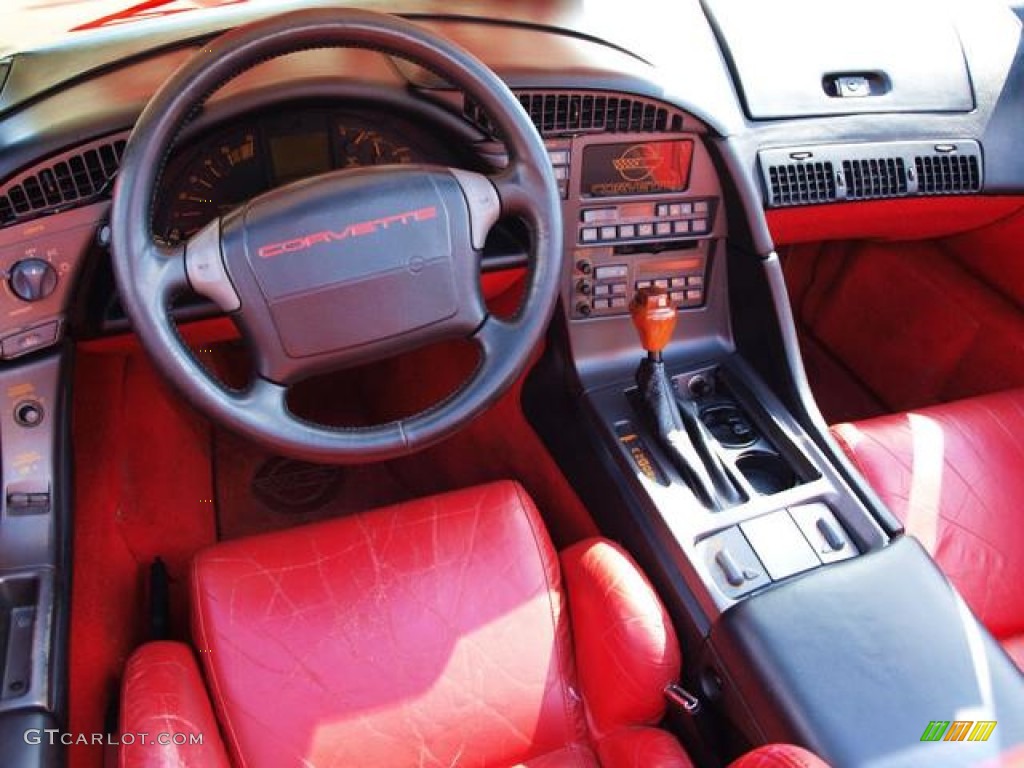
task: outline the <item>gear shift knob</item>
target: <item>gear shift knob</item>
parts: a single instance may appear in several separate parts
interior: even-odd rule
[[[630,304],[630,311],[633,322],[640,336],[642,346],[654,359],[660,359],[662,352],[670,341],[676,324],[677,314],[667,291],[661,288],[642,288],[637,291]]]

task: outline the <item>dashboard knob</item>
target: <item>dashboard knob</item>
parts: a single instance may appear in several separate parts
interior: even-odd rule
[[[43,300],[53,293],[57,285],[58,277],[56,270],[49,262],[36,258],[30,258],[15,263],[10,270],[9,279],[11,289],[16,296],[26,302],[33,302]]]

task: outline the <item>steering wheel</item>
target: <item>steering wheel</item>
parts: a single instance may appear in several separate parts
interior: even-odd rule
[[[406,455],[448,437],[491,405],[522,373],[550,318],[557,296],[562,257],[559,196],[545,147],[513,93],[481,61],[439,36],[400,18],[357,10],[315,9],[287,13],[233,30],[209,43],[170,78],[148,103],[128,140],[113,193],[111,220],[113,266],[121,299],[137,334],[158,368],[190,403],[214,420],[274,451],[312,461],[358,463]],[[161,172],[178,133],[214,91],[258,63],[296,51],[327,47],[359,47],[410,60],[444,78],[484,108],[508,149],[508,166],[486,175],[444,166],[387,166],[330,172],[267,192],[207,225],[181,246],[170,247],[153,238],[152,209]],[[403,420],[368,427],[342,428],[308,422],[288,410],[288,388],[309,376],[395,355],[452,337],[472,339],[481,350],[478,367],[455,393],[428,409]],[[253,353],[254,373],[243,391],[225,388],[190,354],[169,314],[170,300],[188,287],[213,301],[233,319]],[[530,265],[523,303],[514,318],[504,320],[488,313],[479,283],[479,256],[490,228],[501,216],[519,216],[531,232]]]

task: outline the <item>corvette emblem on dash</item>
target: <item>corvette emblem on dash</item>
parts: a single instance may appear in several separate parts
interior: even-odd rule
[[[311,233],[287,240],[264,245],[258,249],[258,254],[261,258],[268,259],[287,253],[303,251],[320,244],[325,244],[373,234],[394,226],[407,226],[436,218],[438,213],[435,205],[414,210],[349,224],[338,230],[329,229]]]
[[[629,181],[643,181],[651,178],[655,171],[663,162],[661,154],[649,144],[638,144],[628,148],[618,157],[612,161],[612,165],[623,179]]]

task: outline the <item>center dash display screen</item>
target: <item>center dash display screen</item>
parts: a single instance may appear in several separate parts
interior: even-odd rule
[[[693,140],[686,140],[591,145],[584,149],[581,188],[584,195],[594,197],[625,196],[680,192],[688,188],[693,148]]]

